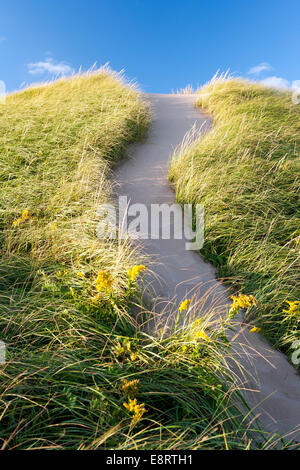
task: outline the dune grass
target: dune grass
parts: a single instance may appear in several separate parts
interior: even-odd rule
[[[289,305],[286,301],[299,301],[299,160],[300,138],[300,107],[293,104],[290,92],[279,91],[241,80],[221,77],[214,79],[198,91],[197,106],[212,114],[214,122],[211,132],[180,152],[175,154],[170,165],[170,179],[175,183],[178,202],[183,203],[203,203],[206,210],[205,243],[201,253],[217,266],[220,277],[225,279],[232,287],[232,291],[253,294],[259,301],[257,322],[263,333],[275,346],[290,355],[293,351],[293,342],[300,339],[299,324],[300,317],[299,304]]]
[[[9,96],[0,111],[1,188],[0,192],[1,222],[0,299],[0,338],[7,344],[7,363],[0,366],[0,448],[7,450],[36,449],[225,449],[272,448],[279,438],[262,434],[258,445],[252,434],[254,426],[241,412],[247,410],[235,381],[226,364],[228,349],[223,333],[213,331],[208,320],[200,326],[207,332],[199,337],[199,326],[196,322],[179,328],[168,338],[150,336],[139,329],[133,313],[144,309],[139,298],[138,275],[142,277],[143,265],[128,273],[128,269],[144,260],[137,250],[126,241],[99,240],[95,234],[97,223],[96,209],[100,203],[109,201],[112,190],[110,171],[112,165],[124,154],[127,144],[141,138],[149,122],[149,110],[137,92],[120,81],[119,77],[105,70],[77,76]]]

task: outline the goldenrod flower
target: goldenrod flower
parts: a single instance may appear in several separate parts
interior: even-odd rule
[[[140,381],[137,379],[129,381],[125,379],[123,379],[122,382],[120,389],[124,395],[130,396],[133,397],[137,395],[140,384]]]
[[[26,220],[30,218],[29,210],[27,209],[22,212],[22,216],[21,216],[23,220]]]
[[[289,305],[289,309],[287,310],[283,310],[284,313],[286,313],[291,316],[298,314],[300,311],[299,306],[300,302],[298,301],[290,301],[286,300],[285,302]]]
[[[179,309],[180,312],[187,310],[188,306],[191,304],[191,300],[189,299],[187,299],[181,303]]]
[[[30,217],[29,210],[27,209],[23,211],[21,217],[12,222],[12,226],[15,227],[19,226],[22,223],[26,220],[30,219]]]
[[[130,397],[128,403],[123,403],[123,406],[128,410],[131,412],[134,412],[135,408],[135,407],[137,404],[137,399],[130,399]]]
[[[261,328],[254,326],[251,330],[250,328],[250,333],[257,333],[261,331]]]
[[[106,271],[99,271],[98,275],[96,279],[95,284],[97,291],[100,292],[103,290],[111,290],[113,282],[113,279],[110,273]]]
[[[138,356],[139,357],[137,353],[133,352],[130,354],[130,360],[134,362],[134,361],[138,360]]]
[[[140,404],[139,405],[136,398],[134,399],[129,398],[128,401],[128,403],[123,403],[123,405],[129,412],[133,413],[132,423],[134,424],[140,420],[145,412],[146,412],[146,409],[144,403]]]
[[[77,276],[81,278],[81,279],[85,279],[85,274],[81,271],[80,270],[77,274]]]
[[[202,330],[199,330],[196,334],[196,338],[205,340],[205,341],[209,342],[211,341],[207,334]]]
[[[145,270],[146,270],[146,267],[143,265],[136,265],[129,269],[128,269],[127,273],[131,281],[134,281],[139,274]]]
[[[248,308],[251,306],[257,306],[257,302],[254,296],[250,295],[239,294],[238,296],[232,296],[233,303],[231,306],[232,309],[244,308]]]
[[[23,222],[23,219],[21,218],[17,218],[19,219],[14,220],[12,224],[13,227],[17,227],[18,226]]]

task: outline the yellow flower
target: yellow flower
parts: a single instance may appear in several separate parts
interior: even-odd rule
[[[81,279],[85,279],[85,274],[83,272],[79,271],[77,274],[77,276],[81,278]]]
[[[23,211],[21,217],[13,221],[12,225],[13,227],[17,227],[26,220],[30,219],[30,217],[29,210],[27,209]]]
[[[123,403],[123,405],[125,408],[131,412],[134,412],[135,407],[137,404],[137,399],[130,399],[129,397],[129,402],[127,403]]]
[[[232,309],[244,308],[248,308],[251,306],[257,306],[257,302],[254,296],[250,295],[239,294],[238,296],[232,296],[233,303],[231,306]]]
[[[26,220],[30,218],[29,210],[27,209],[22,212],[22,216],[21,216],[23,220]]]
[[[136,265],[129,269],[128,269],[127,273],[131,281],[134,281],[139,274],[143,271],[147,269],[146,268],[144,265]]]
[[[289,309],[287,310],[283,310],[283,312],[288,314],[289,315],[293,316],[298,314],[300,310],[299,307],[300,302],[298,301],[290,301],[286,300],[285,302],[289,305]]]
[[[19,219],[14,220],[12,224],[13,227],[17,227],[18,226],[23,222],[23,219],[21,218],[17,218]]]
[[[189,299],[187,299],[181,303],[179,309],[180,313],[181,312],[185,310],[187,310],[188,306],[191,304],[191,300]]]
[[[250,333],[257,333],[261,331],[261,328],[254,326],[251,330],[250,328]]]
[[[103,290],[108,289],[106,290],[111,290],[113,282],[113,278],[112,278],[111,274],[106,271],[99,271],[98,275],[96,279],[95,284],[97,291],[100,292]]]
[[[123,379],[122,382],[120,389],[124,395],[127,395],[133,397],[137,395],[139,389],[140,383],[141,382],[137,379],[129,381],[125,379]]]
[[[130,355],[130,360],[134,362],[134,361],[138,360],[138,354],[134,352],[133,351]]]
[[[134,399],[129,398],[128,401],[128,403],[123,403],[123,405],[129,412],[133,413],[132,423],[134,424],[140,420],[145,412],[147,411],[145,407],[144,403],[140,404],[139,405],[136,398]]]
[[[199,330],[196,334],[196,338],[205,340],[205,341],[209,342],[211,341],[209,337],[207,335],[203,330]]]

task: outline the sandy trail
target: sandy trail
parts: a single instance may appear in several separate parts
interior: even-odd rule
[[[154,95],[145,95],[150,102],[153,110],[153,120],[146,141],[132,146],[128,159],[116,169],[116,178],[119,184],[118,194],[127,196],[130,204],[139,203],[148,207],[152,204],[174,204],[175,195],[168,181],[168,161],[173,151],[181,142],[185,135],[194,125],[204,130],[210,127],[210,119],[194,107],[195,97],[190,95]],[[272,349],[263,337],[257,334],[249,334],[249,328],[241,326],[237,330],[238,336],[234,342],[235,350],[241,364],[248,373],[246,380],[240,376],[246,390],[245,395],[247,401],[258,417],[263,431],[287,435],[289,439],[300,441],[300,378],[296,371],[289,363],[284,355]],[[215,269],[201,258],[197,252],[185,250],[185,240],[148,240],[140,240],[144,251],[154,262],[152,268],[157,277],[152,283],[158,300],[154,308],[157,312],[163,312],[170,300],[176,300],[176,304],[192,294],[204,304],[204,308],[223,308],[230,303],[226,289],[216,278]],[[168,319],[162,314],[163,324],[168,324]]]

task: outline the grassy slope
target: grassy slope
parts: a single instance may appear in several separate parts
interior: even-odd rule
[[[0,368],[0,447],[7,449],[53,448],[58,449],[116,449],[237,448],[256,447],[233,403],[234,390],[229,390],[230,380],[222,352],[225,347],[220,336],[209,342],[194,340],[198,325],[188,325],[184,333],[178,332],[168,339],[150,338],[138,331],[129,312],[137,297],[136,284],[128,279],[127,270],[138,258],[127,243],[102,242],[95,237],[97,204],[108,199],[111,189],[108,166],[120,157],[127,144],[141,137],[148,121],[147,109],[134,91],[125,87],[108,74],[102,72],[58,82],[8,97],[6,105],[0,108],[1,206],[0,323],[1,337],[8,345],[8,363]],[[110,273],[113,281],[112,292],[103,291],[97,301],[94,281],[100,268]],[[133,424],[132,415],[122,404],[134,395],[147,408],[144,416]],[[121,391],[122,379],[138,380],[138,391]],[[30,217],[12,226],[24,210],[29,210]],[[78,276],[78,272],[84,272],[84,278]]]
[[[284,300],[299,300],[298,280],[299,264],[299,198],[300,107],[293,105],[290,93],[278,92],[268,88],[238,80],[228,80],[218,79],[200,89],[197,105],[209,111],[214,116],[214,126],[210,133],[179,155],[175,155],[170,167],[170,179],[176,183],[177,199],[181,202],[204,203],[206,212],[206,230],[205,243],[202,253],[218,267],[220,276],[228,279],[235,291],[240,289],[245,293],[254,294],[259,301],[258,322],[264,334],[278,347],[288,353],[292,352],[291,345],[294,340],[299,339],[299,313],[292,315],[282,312],[288,307]]]

